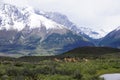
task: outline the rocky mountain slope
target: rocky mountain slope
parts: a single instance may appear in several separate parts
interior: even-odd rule
[[[0,6],[0,53],[1,51],[0,55],[17,56],[37,55],[44,55],[42,56],[49,55],[54,55],[62,53],[77,47],[84,46],[93,46],[93,43],[89,42],[89,40],[80,35],[78,35],[74,32],[71,31],[66,27],[65,26],[55,22],[52,20],[47,18],[42,15],[36,13],[34,9],[30,7],[23,8],[19,8],[15,6],[7,4],[3,4],[1,5]]]
[[[116,29],[112,31],[107,35],[103,38],[99,45],[102,46],[107,46],[111,47],[120,48],[120,27],[116,28]]]
[[[44,16],[49,19],[51,19],[56,22],[65,26],[70,29],[70,30],[79,34],[87,38],[90,37],[88,38],[94,39],[98,39],[103,37],[107,34],[104,30],[100,29],[102,30],[97,30],[97,31],[90,28],[84,27],[79,27],[74,24],[74,23],[69,20],[67,16],[57,12],[50,12],[36,11],[37,14],[40,14]]]

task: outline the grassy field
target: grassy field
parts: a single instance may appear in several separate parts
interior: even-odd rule
[[[85,47],[83,48],[78,48],[74,50],[68,52],[64,54],[57,56],[40,57],[37,56],[16,58],[4,57],[0,57],[0,80],[104,80],[99,78],[99,77],[101,74],[110,73],[120,73],[120,52],[118,49],[108,48],[103,48]]]

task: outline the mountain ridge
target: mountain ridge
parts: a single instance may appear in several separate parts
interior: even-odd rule
[[[107,46],[116,48],[120,48],[120,27],[119,27],[115,29],[109,33],[103,38],[99,44],[101,46]]]
[[[107,34],[106,33],[105,31],[101,29],[102,30],[97,30],[97,31],[90,28],[84,27],[79,27],[69,20],[67,16],[63,14],[56,12],[48,12],[38,11],[37,14],[40,14],[44,16],[49,19],[51,19],[56,22],[65,26],[71,30],[72,31],[84,36],[85,35],[89,37],[90,38],[94,39],[98,39],[103,37]]]
[[[32,8],[22,8],[22,9],[12,5],[7,4],[3,4],[2,7],[3,8],[0,8],[0,28],[1,28],[0,33],[0,49],[1,55],[12,55],[12,56],[16,55],[20,56],[35,55],[40,55],[38,56],[45,55],[56,55],[64,52],[77,47],[84,46],[91,46],[95,45],[82,36],[77,34],[74,32],[73,32],[64,26],[53,21],[41,15],[36,14]],[[4,53],[6,54],[1,54]]]

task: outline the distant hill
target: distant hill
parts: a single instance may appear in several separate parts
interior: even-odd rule
[[[104,58],[105,59],[120,58],[120,49],[105,47],[79,47],[81,48],[77,48],[62,54],[54,56],[26,56],[18,58],[17,57],[17,61],[33,62],[38,62],[42,60],[54,60],[55,58],[63,60],[65,58],[71,58],[75,57],[81,59],[85,58],[90,59],[98,59],[102,58],[103,59]]]
[[[56,58],[63,60],[63,59],[69,57],[67,58],[71,57],[69,58],[73,57],[71,58],[75,57],[81,59],[85,58],[90,59],[102,59],[100,58],[104,59],[102,58],[107,59],[108,59],[108,60],[113,58],[117,59],[115,58],[120,58],[120,49],[105,47],[79,47],[81,48],[77,48],[62,54],[54,56],[27,56],[16,58],[8,57],[0,56],[0,61],[13,61],[17,62],[15,61],[28,62],[38,62],[44,60],[54,60]]]
[[[120,53],[120,49],[113,48],[107,47],[79,47],[81,48],[77,48],[67,52],[61,55],[62,56],[76,57],[97,57],[108,54],[116,53]]]

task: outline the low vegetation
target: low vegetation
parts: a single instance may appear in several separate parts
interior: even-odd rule
[[[90,56],[85,55],[73,56],[74,55],[70,56],[66,54],[69,54],[73,52],[66,53],[65,56],[61,55],[57,56],[47,57],[38,57],[38,56],[15,58],[1,57],[0,60],[0,80],[104,80],[99,78],[99,77],[101,74],[110,73],[120,73],[120,52],[115,52],[117,51],[110,53],[105,53],[101,55],[95,56],[94,55],[89,57]],[[74,53],[76,54],[80,53],[78,52],[79,53]],[[92,55],[92,53],[90,54]]]

